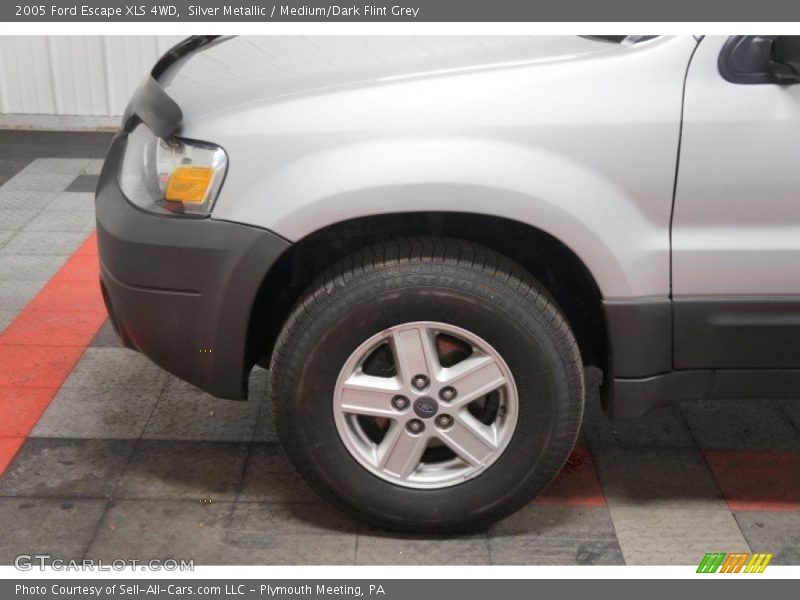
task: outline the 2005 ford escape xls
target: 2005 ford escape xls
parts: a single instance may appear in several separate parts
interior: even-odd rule
[[[604,371],[603,403],[612,416],[635,416],[676,398],[797,396],[800,391],[800,85],[800,38],[791,36],[671,37],[216,38],[192,37],[165,55],[135,93],[107,158],[96,197],[102,285],[112,321],[125,345],[142,352],[168,371],[221,398],[246,400],[248,373],[254,364],[268,365],[281,442],[299,472],[327,499],[376,523],[393,528],[440,530],[472,527],[511,513],[542,491],[559,471],[575,442],[582,421],[585,365]]]

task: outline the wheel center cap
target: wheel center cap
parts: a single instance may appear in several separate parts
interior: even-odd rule
[[[434,398],[427,396],[423,396],[416,400],[413,405],[414,412],[421,418],[426,419],[435,416],[438,411],[438,403]]]

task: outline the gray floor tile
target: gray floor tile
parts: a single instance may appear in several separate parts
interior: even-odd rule
[[[622,564],[622,558],[608,509],[604,507],[572,507],[530,504],[516,513],[490,527],[489,532],[489,543],[492,563],[497,564]]]
[[[486,565],[490,564],[489,542],[484,535],[470,536],[455,536],[405,535],[375,532],[366,534],[362,532],[358,535],[357,563],[361,565]]]
[[[87,165],[84,169],[84,173],[88,175],[98,175],[101,173],[102,167],[104,163],[104,159],[91,159]]]
[[[115,331],[110,321],[106,320],[90,343],[90,347],[105,348],[120,348],[121,344],[120,340]]]
[[[254,441],[263,442],[277,442],[277,435],[275,427],[273,402],[267,397],[267,391],[269,375],[269,371],[255,367],[250,377],[250,395],[251,401],[260,401],[260,407],[254,435]]]
[[[89,213],[94,214],[95,204],[95,198],[93,193],[77,192],[71,192],[65,191],[54,196],[51,200],[47,207],[48,210],[59,211],[72,211],[84,214]]]
[[[35,281],[22,281],[13,279],[7,280],[0,279],[0,310],[18,312],[22,310],[41,289],[47,280]]]
[[[699,401],[682,403],[681,409],[694,437],[701,448],[705,450],[734,450],[800,452],[800,438],[778,402],[750,401]]]
[[[21,231],[0,250],[0,254],[25,255],[56,255],[67,256],[72,254],[87,237],[85,233],[73,232],[43,232]]]
[[[358,523],[348,516],[340,512],[329,505],[258,503],[237,502],[233,515],[232,527],[240,539],[263,532],[275,535],[308,535],[312,536],[354,534],[358,531]]]
[[[283,450],[277,442],[269,443],[254,443],[249,445],[250,451],[248,462],[252,462],[258,470],[262,470],[266,472],[271,472],[283,473],[294,472],[294,468],[289,461]]]
[[[22,554],[49,554],[53,559],[68,560],[81,560],[83,555],[106,508],[107,500],[46,499],[32,498],[0,498],[0,565],[12,565],[15,557]]]
[[[36,146],[35,150],[30,152],[32,157],[49,156],[71,156],[74,150],[79,149],[84,151],[98,147],[102,148],[93,155],[86,155],[93,157],[102,157],[114,134],[109,132],[63,131],[13,130],[1,130],[0,143],[7,144],[14,149],[22,145]],[[24,153],[20,151],[10,152],[5,153],[9,155]]]
[[[7,242],[11,240],[14,236],[16,232],[8,231],[0,231],[0,248],[6,245]]]
[[[749,548],[732,514],[726,510],[710,510],[693,507],[665,506],[609,506],[618,539],[626,565],[697,565],[708,551],[749,552]]]
[[[225,534],[233,504],[225,502],[202,503],[197,501],[118,500],[113,502],[87,552],[87,558],[110,560],[120,558],[143,560],[159,559],[194,560],[196,565],[236,564],[226,559],[228,549],[224,541]]]
[[[39,214],[39,210],[28,208],[0,208],[0,230],[5,231],[16,231],[20,230],[33,220]]]
[[[531,503],[509,517],[492,525],[489,529],[489,538],[511,537],[516,538],[528,537],[537,539],[602,540],[614,540],[615,536],[612,522],[607,507],[576,507],[549,505],[539,505]]]
[[[257,565],[280,564],[329,564],[350,563],[354,561],[356,542],[355,525],[343,520],[330,509],[314,507],[314,511],[257,504],[237,504],[233,513],[231,503],[164,500],[118,500],[113,503],[87,555],[92,558],[126,557],[143,559],[160,558],[193,559],[196,564],[246,564]]]
[[[7,175],[9,179],[11,177],[26,167],[34,159],[26,157],[21,157],[15,154],[14,156],[9,156],[8,154],[0,153],[0,173]]]
[[[148,439],[185,439],[231,441],[248,441],[252,440],[259,408],[259,403],[252,400],[243,402],[218,399],[174,377],[170,378],[144,432],[144,437]],[[96,349],[96,351],[112,351],[107,349]]]
[[[142,440],[137,446],[117,489],[116,498],[182,499],[215,500],[234,499],[242,476],[247,450],[243,444],[200,442]]]
[[[94,193],[97,187],[99,177],[96,175],[82,174],[77,177],[66,189],[67,192]]]
[[[3,184],[3,188],[7,191],[32,191],[59,192],[65,189],[74,179],[77,173],[61,172],[50,172],[42,171],[41,167],[37,166],[35,171],[32,169],[33,163]]]
[[[105,154],[108,148],[106,144],[57,144],[51,141],[43,144],[22,142],[12,143],[0,139],[0,156],[12,155],[22,157],[28,157],[32,160],[42,156],[56,157],[87,160],[96,158]],[[54,132],[46,132],[50,134]]]
[[[15,209],[22,208],[40,211],[49,206],[58,195],[58,192],[24,191],[17,191],[7,190],[3,187],[0,187],[0,209]]]
[[[489,540],[489,544],[492,564],[500,565],[625,565],[620,547],[616,540],[593,540],[587,541],[563,539],[501,538]]]
[[[62,256],[36,255],[0,255],[0,281],[7,280],[45,282],[51,278],[66,261],[66,257]]]
[[[38,191],[59,192],[65,189],[88,165],[88,160],[84,158],[36,158],[3,184],[3,191]]]
[[[237,503],[225,539],[229,554],[228,561],[234,564],[351,564],[355,562],[357,524],[353,521],[326,505],[282,505],[254,503]]]
[[[81,211],[59,210],[49,208],[33,219],[25,226],[24,231],[63,232],[81,232],[88,233],[94,230],[95,226],[95,217],[93,211]]]
[[[737,522],[752,551],[759,553],[771,553],[775,555],[770,564],[783,565],[800,565],[800,515],[795,512],[738,512],[734,513]]]
[[[51,158],[37,158],[25,169],[31,171],[35,170],[37,173],[60,174],[66,174],[75,177],[82,173],[89,164],[90,160],[82,158]]]
[[[160,392],[166,384],[168,374],[143,355],[132,350],[121,348],[88,348],[63,385],[69,388],[83,387],[98,391],[126,387],[142,392]]]
[[[64,440],[29,438],[19,452],[0,481],[0,496],[79,497],[92,497],[97,498],[110,496],[133,449],[134,442],[117,440]]]
[[[795,400],[781,402],[782,409],[797,431],[800,432],[800,401]]]
[[[250,446],[248,458],[241,489],[239,499],[243,501],[297,502],[321,502],[320,498],[310,489],[294,471],[278,445],[274,444],[254,444]]]
[[[593,408],[587,412],[583,426],[583,433],[590,447],[629,448],[695,448],[695,443],[676,408],[667,406],[658,408],[642,417],[633,419],[611,419],[605,416],[598,407],[597,411]]]
[[[693,507],[728,511],[722,495],[701,454],[693,450],[671,449],[607,449],[594,449],[593,457],[604,492],[609,505],[660,506]]]
[[[145,391],[123,385],[98,390],[88,387],[62,387],[31,433],[32,437],[100,439],[138,439],[142,433],[149,417],[158,399],[159,391],[155,390]]]
[[[276,443],[278,439],[275,428],[274,415],[274,407],[272,402],[266,397],[261,405],[260,411],[253,439],[260,442]]]

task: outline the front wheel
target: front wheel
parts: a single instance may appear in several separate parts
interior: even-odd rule
[[[577,344],[562,314],[538,282],[513,262],[487,249],[460,241],[425,238],[395,241],[365,249],[332,268],[299,300],[277,343],[272,359],[270,394],[275,403],[279,439],[297,470],[324,498],[380,526],[411,530],[452,530],[476,527],[511,513],[541,492],[562,467],[577,437],[583,409],[583,374]]]

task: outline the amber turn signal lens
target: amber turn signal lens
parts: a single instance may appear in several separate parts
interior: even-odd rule
[[[176,168],[170,175],[164,194],[164,199],[168,201],[178,201],[193,204],[201,204],[206,200],[206,196],[214,175],[214,169],[210,167],[198,166],[188,166],[184,165]]]

